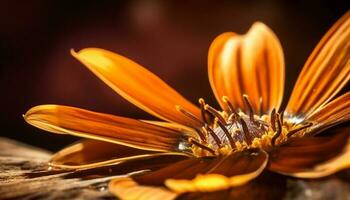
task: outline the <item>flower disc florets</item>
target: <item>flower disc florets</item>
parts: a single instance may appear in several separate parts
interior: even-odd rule
[[[269,115],[264,114],[260,115],[256,115],[250,103],[247,95],[244,95],[243,98],[248,109],[248,113],[235,110],[228,98],[224,96],[223,100],[227,105],[227,110],[221,112],[206,104],[203,99],[198,99],[201,106],[202,119],[195,118],[192,114],[188,112],[179,106],[177,108],[180,112],[189,117],[196,120],[202,124],[201,130],[196,130],[197,137],[190,137],[188,141],[191,144],[190,149],[191,153],[199,157],[206,156],[226,155],[236,151],[241,151],[246,149],[257,148],[268,150],[285,142],[293,135],[303,135],[306,129],[312,125],[312,122],[295,127],[292,120],[284,119],[284,112],[277,112],[274,108]]]

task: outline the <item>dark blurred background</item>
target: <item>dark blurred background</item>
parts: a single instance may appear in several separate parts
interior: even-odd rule
[[[0,63],[1,67],[0,84],[1,91],[0,106],[1,135],[54,151],[76,140],[74,137],[47,133],[26,124],[21,116],[31,107],[40,104],[60,104],[74,106],[101,112],[137,118],[150,119],[149,115],[130,104],[113,92],[70,55],[69,51],[72,47],[76,50],[87,47],[99,47],[114,51],[133,59],[158,75],[185,96],[195,103],[200,96],[215,106],[215,100],[211,92],[207,76],[207,51],[212,40],[219,34],[228,31],[245,33],[254,21],[262,21],[273,29],[281,41],[284,50],[287,67],[286,98],[290,92],[299,72],[310,52],[331,25],[350,8],[348,1],[259,1],[255,0],[245,1],[173,1],[147,0],[115,1],[59,0],[55,1],[41,0],[31,1],[0,1]]]

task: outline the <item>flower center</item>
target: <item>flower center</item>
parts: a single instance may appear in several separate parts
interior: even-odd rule
[[[204,99],[198,99],[201,107],[201,120],[179,106],[177,106],[178,111],[190,118],[199,122],[203,126],[199,129],[198,127],[195,128],[197,135],[188,139],[190,150],[193,155],[200,157],[227,154],[237,151],[254,148],[261,148],[265,150],[268,150],[287,141],[287,139],[293,136],[301,136],[305,133],[306,129],[312,125],[311,123],[301,124],[295,124],[292,120],[284,119],[284,112],[277,112],[274,108],[269,115],[255,115],[247,95],[243,95],[244,101],[248,108],[248,113],[237,111],[227,97],[223,97],[223,100],[226,104],[228,109],[220,112],[207,104],[206,105]]]

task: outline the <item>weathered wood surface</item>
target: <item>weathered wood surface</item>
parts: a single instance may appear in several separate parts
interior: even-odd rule
[[[4,138],[0,138],[0,199],[24,199],[28,200],[33,199],[109,199],[116,199],[108,192],[107,185],[110,179],[115,177],[100,177],[84,180],[77,178],[63,178],[72,172],[65,172],[57,174],[51,174],[46,164],[51,155],[51,153]]]
[[[58,174],[52,174],[52,171],[48,170],[46,163],[52,154],[46,151],[4,138],[0,138],[0,199],[23,199],[27,200],[36,199],[43,199],[47,200],[56,199],[116,199],[113,195],[108,192],[107,183],[117,176],[96,176],[92,173],[82,175],[76,172],[62,172]],[[288,191],[283,199],[288,200],[302,200],[306,199],[317,200],[350,200],[350,186],[348,182],[335,177],[331,178],[313,181],[305,181],[292,179],[288,180]]]

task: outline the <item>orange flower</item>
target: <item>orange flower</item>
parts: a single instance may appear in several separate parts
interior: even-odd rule
[[[297,81],[286,108],[281,110],[285,76],[283,52],[277,37],[267,26],[259,22],[255,23],[247,34],[225,33],[216,38],[209,49],[208,64],[209,77],[212,88],[222,110],[217,110],[205,103],[204,99],[199,99],[199,107],[195,106],[156,76],[136,63],[124,57],[102,49],[90,48],[76,52],[72,51],[72,55],[80,61],[116,92],[140,108],[165,121],[152,121],[138,120],[98,113],[71,107],[56,105],[41,105],[30,109],[24,116],[25,120],[32,125],[53,133],[67,134],[88,138],[55,154],[49,164],[54,167],[69,169],[84,169],[105,166],[118,166],[124,173],[142,170],[144,172],[113,180],[110,184],[110,190],[122,199],[172,199],[195,192],[201,194],[235,188],[246,184],[259,176],[265,169],[285,175],[303,178],[317,178],[327,176],[340,170],[350,167],[350,150],[349,129],[344,129],[335,135],[318,137],[321,132],[350,119],[350,92],[333,99],[350,79],[350,11],[330,29],[317,46],[307,61]]]

